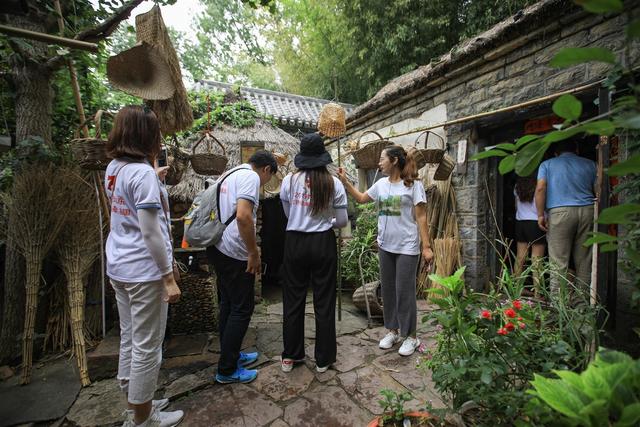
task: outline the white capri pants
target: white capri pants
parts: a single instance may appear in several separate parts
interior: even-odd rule
[[[128,402],[134,404],[142,404],[152,400],[156,390],[158,375],[162,360],[162,345],[166,326],[168,305],[163,299],[163,286],[161,280],[149,282],[133,283],[127,283],[116,281],[112,279],[111,284],[115,291],[120,321],[120,340],[119,363],[117,378],[120,382],[122,390],[128,393]]]

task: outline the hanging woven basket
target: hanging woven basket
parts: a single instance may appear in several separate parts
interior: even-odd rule
[[[425,131],[417,136],[414,146],[407,149],[408,152],[413,154],[413,156],[416,162],[417,169],[421,169],[428,164],[436,164],[440,163],[445,153],[445,149],[446,147],[444,139],[436,133],[429,131]],[[435,135],[442,146],[442,148],[428,148],[428,143],[429,135]],[[421,135],[425,135],[424,144],[424,148],[418,148],[420,141]]]
[[[442,181],[447,180],[450,176],[455,166],[455,160],[445,153],[434,174],[434,180]]]
[[[368,130],[363,133],[358,140],[357,145],[359,148],[351,153],[354,158],[357,168],[364,169],[377,169],[380,157],[384,149],[392,144],[392,142],[384,138],[378,133],[372,130]],[[368,143],[364,146],[360,147],[360,143],[362,137],[371,133],[377,135],[379,139]]]
[[[202,175],[213,176],[222,174],[226,167],[228,160],[224,146],[209,132],[205,131],[200,139],[193,145],[192,152],[190,159],[192,167],[197,174]],[[218,143],[222,150],[222,155],[212,152],[212,142]],[[196,148],[204,141],[207,145],[207,152],[196,153]]]
[[[102,110],[98,110],[94,117],[90,118],[77,129],[76,134],[76,138],[71,141],[70,145],[74,158],[82,168],[93,170],[104,170],[112,159],[107,153],[106,147],[107,141],[102,139],[101,122],[103,115],[114,116],[110,113]],[[93,120],[95,128],[95,137],[83,138],[78,137],[80,130]]]
[[[346,131],[346,121],[345,123],[346,113],[343,107],[335,103],[328,103],[321,110],[318,121],[318,130],[325,136],[333,138],[344,135]]]

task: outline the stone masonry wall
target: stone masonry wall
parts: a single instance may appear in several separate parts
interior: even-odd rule
[[[391,109],[382,112],[362,122],[349,123],[348,136],[357,137],[363,130],[383,128],[420,115],[424,112],[441,104],[446,104],[447,118],[451,120],[505,107],[596,81],[604,77],[608,68],[600,64],[585,64],[562,70],[548,67],[547,62],[563,47],[607,47],[621,52],[624,41],[624,27],[627,22],[627,15],[622,15],[605,18],[574,11],[571,16],[559,16],[557,20],[549,23],[533,33],[524,35],[512,44],[521,46],[509,51],[508,44],[496,50],[485,54],[486,62],[459,74],[455,72],[449,73],[449,79],[440,85],[428,89],[408,99]],[[495,171],[488,171],[488,161],[468,162],[466,175],[454,175],[453,179],[458,205],[457,213],[463,246],[464,263],[467,267],[465,277],[474,288],[482,288],[490,280],[487,260],[488,244],[481,233],[490,233],[493,225],[489,220],[487,197],[484,182]],[[482,143],[471,142],[470,130],[473,123],[464,125],[447,127],[446,131],[450,154],[454,157],[457,150],[457,141],[464,139],[468,140],[467,158],[483,149]]]

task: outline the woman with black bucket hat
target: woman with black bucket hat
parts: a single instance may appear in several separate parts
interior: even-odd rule
[[[285,177],[282,182],[280,194],[283,207],[288,219],[283,262],[283,334],[284,348],[281,365],[282,371],[290,372],[296,362],[302,362],[305,356],[304,341],[304,323],[307,288],[312,287],[316,329],[315,351],[316,367],[317,372],[325,372],[336,359],[335,303],[336,292],[337,250],[334,229],[344,227],[347,222],[347,202],[345,190],[341,182],[330,174],[325,167],[333,161],[318,133],[303,135],[300,145],[300,152],[294,157],[294,163],[298,171]]]

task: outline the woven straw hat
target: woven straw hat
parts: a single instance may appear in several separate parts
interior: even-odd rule
[[[164,100],[172,97],[176,90],[168,64],[163,58],[158,50],[149,44],[142,42],[131,48],[109,58],[107,64],[107,76],[112,85],[129,94],[148,100]]]
[[[344,108],[336,103],[327,103],[320,112],[318,123],[318,130],[324,135],[330,137],[338,137],[344,135],[346,131],[345,117],[346,115]]]

